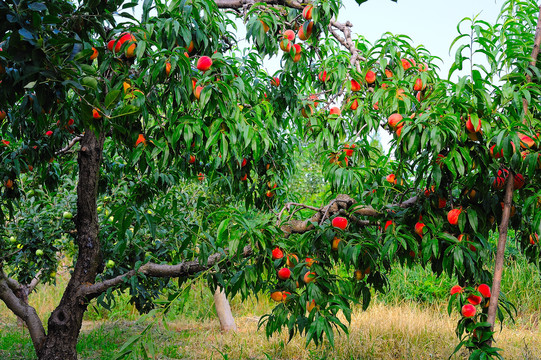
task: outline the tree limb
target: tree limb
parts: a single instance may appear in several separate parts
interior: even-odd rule
[[[82,139],[82,137],[81,136],[77,136],[70,140],[70,141],[67,146],[59,150],[54,154],[57,156],[63,154],[70,150],[74,145]]]
[[[12,287],[21,286],[16,280],[8,278],[1,268],[0,271],[0,298],[15,315],[22,319],[27,326],[35,349],[39,349],[41,346],[46,336],[43,325],[35,309],[16,296],[15,291]]]
[[[93,284],[83,284],[79,289],[77,296],[81,297],[92,298],[97,297],[108,289],[119,285],[130,278],[138,274],[141,274],[153,277],[160,277],[165,278],[190,276],[209,269],[219,262],[222,259],[223,253],[216,253],[209,256],[206,266],[198,261],[200,260],[186,261],[174,265],[150,263],[143,264],[138,270],[133,269],[124,274]],[[246,246],[241,254],[242,257],[248,257],[254,252],[250,246]]]

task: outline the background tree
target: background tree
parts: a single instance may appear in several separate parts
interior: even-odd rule
[[[405,265],[417,262],[456,277],[460,287],[451,298],[464,314],[457,327],[461,345],[492,356],[498,355],[488,342],[493,334],[488,318],[488,292],[479,285],[490,283],[488,235],[500,224],[500,235],[505,238],[507,223],[517,232],[521,249],[538,264],[538,145],[536,111],[538,104],[537,66],[530,53],[534,45],[535,2],[507,2],[496,25],[468,18],[469,31],[457,37],[457,56],[451,72],[469,65],[470,72],[455,82],[439,79],[431,54],[422,47],[414,48],[406,36],[387,34],[373,44],[351,36],[351,24],[334,21],[341,3],[323,0],[304,6],[294,1],[253,3],[230,1],[144,1],[141,20],[126,12],[138,2],[117,1],[73,3],[61,0],[45,2],[7,1],[1,3],[0,101],[3,143],[0,176],[3,180],[0,299],[27,324],[39,359],[74,359],[83,316],[91,299],[111,305],[115,290],[129,290],[138,311],[147,312],[172,278],[206,277],[212,290],[221,285],[229,295],[267,291],[279,304],[262,320],[268,335],[286,328],[291,337],[298,333],[319,345],[325,337],[333,344],[334,329],[348,330],[338,316],[341,312],[349,322],[353,303],[370,304],[371,289],[385,290],[385,272],[397,261]],[[37,277],[53,282],[59,253],[73,252],[73,273],[61,301],[48,320],[47,333],[37,314],[19,294]],[[306,147],[317,156],[330,188],[325,202],[312,205],[291,201],[288,180],[293,172],[295,148]],[[252,49],[238,51],[232,16],[244,18]],[[382,128],[396,134],[389,154],[373,144],[372,135]],[[269,76],[260,66],[266,55],[281,56],[282,70]],[[497,306],[498,291],[492,291],[491,306]],[[74,209],[60,215],[59,204]],[[476,62],[478,55],[486,59],[488,66]]]

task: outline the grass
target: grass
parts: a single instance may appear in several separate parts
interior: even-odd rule
[[[404,359],[442,359],[450,356],[458,342],[454,332],[458,314],[448,317],[446,309],[449,288],[456,282],[447,276],[437,277],[429,271],[417,266],[412,269],[397,267],[389,274],[390,288],[389,293],[377,295],[367,311],[355,310],[349,334],[337,336],[335,348],[305,346],[304,339],[298,336],[288,343],[286,334],[275,336],[267,340],[263,331],[256,331],[259,317],[269,311],[273,305],[265,295],[242,302],[236,298],[230,301],[239,331],[235,333],[222,333],[215,315],[212,295],[203,282],[195,283],[186,302],[174,304],[165,319],[157,318],[156,323],[140,340],[132,356],[146,352],[150,358],[161,359]],[[502,332],[496,334],[497,346],[504,349],[503,356],[507,359],[541,359],[541,333],[538,327],[541,304],[541,281],[538,269],[521,259],[507,263],[502,286],[508,297],[518,308],[516,323],[506,323]],[[78,347],[80,359],[114,359],[128,337],[140,334],[152,319],[138,322],[139,316],[125,294],[118,299],[117,306],[110,312],[95,305],[90,307],[85,317]],[[34,359],[35,355],[26,329],[17,326],[15,318],[2,302],[0,306],[0,356],[7,359]],[[61,290],[66,286],[66,274],[61,274],[57,287],[40,285],[39,290],[30,296],[30,301],[44,321],[60,300]],[[465,358],[467,354],[461,353],[455,359]]]

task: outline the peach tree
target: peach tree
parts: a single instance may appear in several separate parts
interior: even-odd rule
[[[445,272],[458,280],[449,304],[460,308],[463,316],[457,325],[460,344],[472,350],[472,356],[500,356],[491,345],[495,317],[513,308],[498,297],[507,228],[514,229],[519,246],[530,260],[538,262],[538,122],[536,118],[539,99],[537,56],[539,41],[534,25],[538,10],[534,2],[507,2],[496,26],[473,18],[460,25],[468,30],[456,39],[457,55],[451,71],[468,69],[455,81],[440,79],[435,58],[425,48],[413,46],[407,36],[385,34],[373,44],[352,34],[352,24],[335,21],[340,1],[316,1],[305,5],[293,0],[254,3],[232,0],[142,1],[139,17],[130,12],[138,1],[9,1],[0,3],[0,101],[2,202],[0,208],[0,299],[26,323],[39,359],[75,359],[77,340],[85,311],[93,299],[108,307],[117,291],[128,290],[139,311],[149,312],[163,292],[170,301],[179,297],[169,279],[206,278],[210,288],[223,287],[231,296],[264,292],[279,303],[261,322],[268,335],[287,329],[290,337],[301,333],[309,343],[333,342],[336,329],[347,332],[353,304],[369,305],[372,290],[383,291],[388,286],[385,274],[394,264],[422,264],[439,274]],[[60,252],[74,255],[71,277],[58,307],[52,312],[46,327],[25,298],[38,281],[54,282]],[[295,153],[307,147],[321,165],[330,190],[316,205],[297,202],[291,176],[295,169]],[[372,137],[383,130],[395,134],[389,152],[373,146]],[[500,233],[494,276],[488,271],[494,251],[487,240],[494,231]],[[244,20],[249,47],[239,48],[235,17]],[[282,70],[268,75],[262,65],[266,56],[277,58]]]

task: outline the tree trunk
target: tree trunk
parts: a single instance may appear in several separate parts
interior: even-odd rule
[[[73,274],[67,286],[59,305],[53,312],[48,322],[48,333],[43,345],[37,351],[38,359],[43,360],[73,360],[77,359],[76,347],[84,313],[87,308],[87,301],[77,293],[80,286],[94,282],[98,272],[103,270],[101,251],[98,236],[98,221],[96,201],[100,165],[101,165],[104,140],[104,133],[97,135],[91,130],[87,130],[81,142],[81,148],[78,159],[79,169],[79,180],[77,190],[77,213],[75,220],[77,235],[78,255]]]
[[[218,287],[215,292],[214,295],[215,306],[220,323],[222,331],[237,331],[236,323],[232,314],[230,306],[226,296],[222,288]]]

